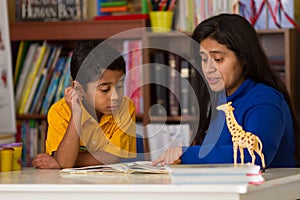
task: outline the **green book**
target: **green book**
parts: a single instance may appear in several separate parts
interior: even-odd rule
[[[126,6],[127,4],[127,2],[125,1],[111,1],[107,2],[102,2],[100,3],[101,7],[107,7],[122,6]]]

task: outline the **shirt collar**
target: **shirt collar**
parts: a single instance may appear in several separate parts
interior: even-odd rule
[[[231,95],[227,97],[227,101],[233,101],[237,98],[241,98],[240,97],[245,95],[254,85],[255,83],[254,81],[250,79],[246,79],[235,92]]]
[[[102,126],[107,123],[112,121],[113,120],[119,123],[120,121],[119,111],[117,111],[113,114],[105,114],[101,117],[100,122],[96,122],[98,121],[93,117],[91,115],[85,108],[83,105],[81,105],[82,109],[82,116],[81,121],[82,119],[81,125],[83,125],[88,122],[92,122],[98,125]]]

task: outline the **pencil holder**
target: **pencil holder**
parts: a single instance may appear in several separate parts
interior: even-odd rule
[[[12,169],[12,165],[13,153],[14,149],[12,148],[3,148],[5,149],[0,149],[0,172],[4,172],[11,171]]]
[[[150,14],[150,21],[152,29],[152,32],[167,32],[171,31],[172,27],[173,16],[173,12],[171,11],[152,11],[148,14]]]

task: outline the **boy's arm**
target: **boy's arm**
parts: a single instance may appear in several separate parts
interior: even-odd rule
[[[93,165],[110,164],[118,163],[122,160],[120,158],[114,155],[107,152],[102,151],[94,152],[92,154],[86,151],[87,152],[80,153],[77,158],[75,166],[78,167],[89,166]]]
[[[57,161],[61,167],[62,168],[74,167],[75,164],[78,156],[80,143],[80,139],[79,135],[81,132],[81,117],[82,113],[80,101],[80,97],[77,92],[73,90],[74,89],[70,87],[65,89],[65,97],[66,101],[70,108],[72,108],[72,114],[65,134],[57,150],[54,154],[54,156]]]

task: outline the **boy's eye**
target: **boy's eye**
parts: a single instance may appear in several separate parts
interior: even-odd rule
[[[98,87],[97,89],[103,92],[107,92],[110,91],[110,87],[106,86],[102,87]]]

